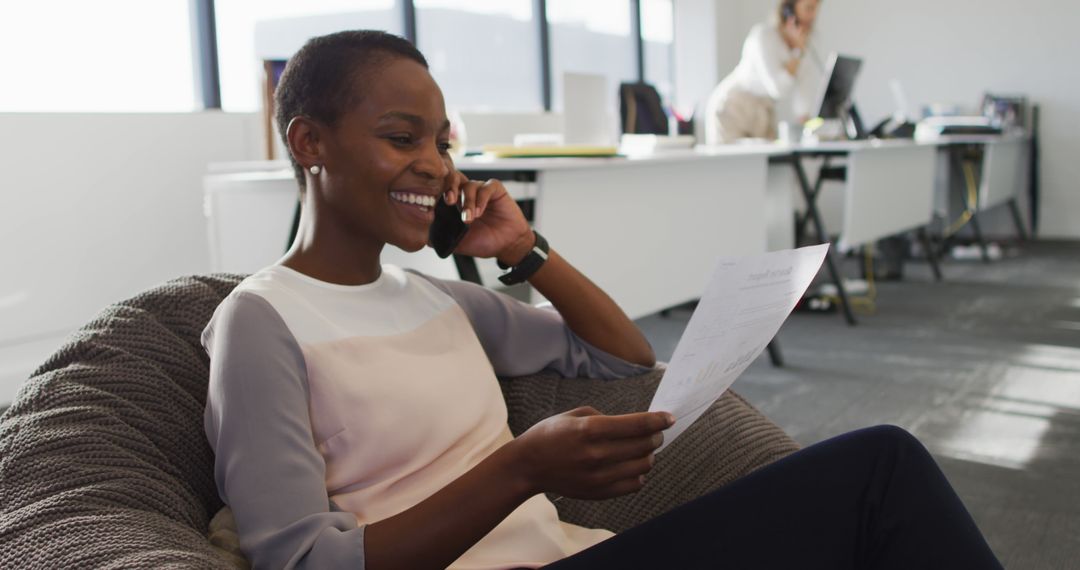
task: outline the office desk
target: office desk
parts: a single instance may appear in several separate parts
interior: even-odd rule
[[[718,257],[766,252],[765,179],[769,151],[754,147],[733,147],[724,149],[673,151],[646,157],[493,159],[484,157],[459,159],[455,166],[473,178],[497,177],[506,181],[511,195],[524,205],[534,225],[560,253],[612,296],[633,319],[700,298]],[[289,225],[296,205],[293,174],[284,162],[266,166],[272,171],[252,174],[247,166],[206,176],[207,204],[221,204],[220,196],[236,194],[240,184],[244,202],[225,208],[208,208],[210,228],[228,227],[229,232],[210,232],[216,271],[252,271],[279,258],[287,241]],[[430,249],[411,254],[387,246],[383,261],[411,267],[442,278],[479,279],[455,270],[451,261],[438,259]],[[253,208],[274,214],[253,219],[239,213]]]
[[[494,176],[533,185],[524,192],[533,202],[533,224],[559,252],[614,298],[632,319],[700,298],[718,257],[766,252],[765,181],[768,157],[776,151],[753,147],[730,147],[716,149],[676,151],[646,157],[610,158],[494,159],[471,158],[458,161],[457,167],[471,177]]]
[[[797,190],[805,201],[807,221],[813,226],[815,237],[821,244],[830,241],[830,230],[825,227],[817,202],[824,178],[824,167],[813,183],[807,173],[803,159],[826,157],[826,168],[831,157],[845,158],[843,210],[838,247],[845,249],[874,242],[904,231],[917,230],[926,247],[930,243],[923,228],[932,221],[935,185],[935,145],[907,140],[869,141],[842,141],[792,145],[784,147],[787,152],[773,156],[771,160],[774,165],[789,165],[794,168]],[[826,259],[826,267],[838,290],[844,317],[850,325],[856,323],[831,249]],[[927,247],[936,278],[942,277],[931,248]]]
[[[668,152],[650,156],[619,158],[545,158],[513,159],[465,158],[456,166],[475,178],[494,176],[507,180],[512,196],[526,204],[534,224],[562,254],[613,296],[633,319],[699,298],[718,257],[792,247],[793,194],[803,194],[817,239],[828,242],[829,233],[817,212],[816,197],[821,185],[811,183],[803,161],[815,157],[845,156],[846,167],[842,221],[838,230],[841,244],[855,246],[928,224],[933,216],[935,149],[967,144],[988,145],[991,153],[984,165],[979,206],[982,210],[1016,198],[1021,188],[1015,164],[1027,140],[1003,137],[953,138],[931,141],[849,141],[789,146],[773,144],[741,145]],[[219,255],[219,259],[237,259],[237,265],[214,266],[217,271],[238,271],[261,267],[280,257],[288,229],[275,222],[237,256]],[[458,277],[452,262],[438,259],[431,251],[409,255],[387,247],[384,260],[416,268],[439,277]],[[280,187],[273,205],[287,217],[296,203],[289,168],[280,162],[275,172],[249,182],[265,189]],[[835,263],[829,255],[827,266],[844,299],[845,317],[854,322]],[[250,215],[219,222],[252,234]],[[243,173],[209,175],[207,183],[236,183]],[[269,192],[251,190],[252,200],[270,200]]]
[[[839,232],[838,246],[845,249],[869,243],[906,231],[919,228],[929,224],[932,218],[935,182],[935,149],[933,145],[903,141],[853,141],[842,143],[792,146],[792,163],[800,180],[801,191],[811,188],[800,158],[818,156],[845,156],[846,168],[843,219]]]
[[[1026,135],[1014,134],[989,136],[984,135],[946,136],[927,139],[927,143],[935,144],[938,148],[938,173],[937,194],[939,210],[948,211],[948,203],[950,199],[960,203],[971,216],[969,222],[985,263],[990,261],[979,218],[980,214],[992,208],[1004,205],[1009,207],[1018,236],[1024,240],[1028,235],[1020,213],[1018,202],[1022,191],[1026,187],[1031,147],[1031,137]],[[971,161],[972,150],[981,160],[974,184],[977,190],[971,197],[964,185],[953,184],[953,170],[964,176],[963,170],[965,161]]]

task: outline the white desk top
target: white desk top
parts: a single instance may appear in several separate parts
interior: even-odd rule
[[[734,159],[750,156],[765,158],[769,156],[790,154],[790,150],[780,146],[763,144],[759,145],[732,145],[720,147],[702,147],[691,149],[668,150],[652,154],[608,157],[575,157],[499,158],[491,156],[471,156],[455,160],[455,166],[461,170],[483,170],[508,172],[521,171],[605,169],[629,167],[637,165],[664,165],[690,162],[713,161],[727,157]],[[260,163],[223,163],[211,165],[207,177],[218,177],[239,181],[259,181],[292,180],[294,175],[291,165],[285,161],[264,161]]]
[[[637,154],[613,157],[575,157],[499,158],[481,155],[455,159],[455,165],[461,169],[502,171],[537,170],[561,170],[620,167],[641,164],[672,163],[711,160],[727,157],[763,156],[767,158],[801,153],[832,152],[845,153],[867,149],[906,148],[916,146],[944,146],[956,144],[981,144],[1012,141],[1024,141],[1030,138],[1027,134],[1007,134],[1003,135],[953,135],[921,139],[885,139],[826,141],[804,144],[800,143],[788,144],[761,142],[712,146],[699,145],[691,149],[672,149],[650,154]],[[257,161],[211,165],[209,174],[242,174],[258,179],[272,179],[294,176],[287,160]]]
[[[813,143],[796,143],[784,145],[775,144],[776,154],[799,153],[810,154],[820,152],[841,152],[845,153],[869,149],[894,149],[930,146],[945,146],[955,144],[986,144],[998,142],[1023,141],[1029,139],[1028,135],[1020,134],[1006,134],[1002,135],[953,135],[912,139],[879,139],[824,141]]]
[[[954,144],[985,144],[999,142],[1028,141],[1031,137],[1026,133],[1009,133],[998,135],[948,135],[932,137],[928,137],[924,139],[919,139],[926,144],[932,144],[943,146]]]
[[[525,170],[560,170],[619,167],[646,164],[658,164],[714,160],[727,157],[734,158],[750,156],[760,156],[764,157],[786,154],[791,152],[778,145],[762,144],[760,145],[733,145],[713,147],[699,147],[692,149],[666,150],[656,153],[609,157],[547,157],[525,158],[501,158],[485,155],[471,156],[455,160],[455,165],[460,169],[504,171]]]
[[[898,149],[927,146],[937,146],[938,142],[907,139],[870,139],[866,140],[852,140],[824,141],[812,143],[797,143],[788,145],[784,148],[790,153],[798,154],[803,153],[807,154],[821,152],[841,152],[845,153],[873,149]]]

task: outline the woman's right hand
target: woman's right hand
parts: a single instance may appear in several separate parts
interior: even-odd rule
[[[785,37],[790,48],[801,51],[805,50],[808,42],[810,30],[809,26],[802,25],[797,18],[792,17],[784,21],[781,27],[781,31]]]
[[[638,491],[644,484],[644,476],[654,465],[654,452],[663,442],[662,431],[674,424],[674,418],[668,412],[645,412],[614,416],[604,415],[590,407],[581,407],[546,419],[536,424],[512,442],[517,449],[517,466],[533,493],[549,492],[573,498],[590,499],[605,499]]]

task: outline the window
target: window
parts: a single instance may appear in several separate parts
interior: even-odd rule
[[[623,81],[637,81],[636,50],[636,40],[632,35],[631,6],[630,0],[548,0],[547,9],[550,31],[552,83],[553,87],[552,103],[555,109],[562,109],[562,74],[566,71],[597,74],[606,76],[613,103],[616,99],[618,86]]]
[[[181,112],[199,109],[192,40],[191,0],[97,0],[91,3],[68,0],[40,0],[8,3],[0,20],[0,48],[8,55],[4,89],[0,90],[0,112]],[[448,109],[473,111],[534,111],[542,108],[543,92],[539,30],[534,0],[412,0],[416,10],[417,41],[446,97]],[[374,28],[404,36],[404,0],[216,0],[215,5],[222,106],[227,111],[249,112],[262,109],[263,59],[286,59],[310,37],[344,29]],[[547,0],[553,107],[561,109],[562,73],[569,71],[604,75],[613,95],[619,82],[637,79],[630,0]],[[673,0],[640,0],[645,79],[669,99],[673,90]]]
[[[448,109],[476,111],[532,111],[543,110],[540,62],[539,31],[535,19],[532,0],[415,0],[418,47],[429,61],[432,74],[443,90]]]
[[[655,86],[665,101],[670,102],[674,93],[673,76],[673,44],[674,38],[673,15],[673,0],[640,0],[641,20],[645,81]]]
[[[0,21],[0,52],[5,54],[4,82],[0,94],[0,112],[151,112],[190,111],[197,107],[193,69],[189,0],[96,0],[92,2],[66,0],[35,0],[5,3]]]
[[[262,59],[287,59],[309,38],[348,29],[379,29],[404,36],[404,25],[400,0],[307,0],[300,2],[293,0],[217,0],[215,4],[222,103],[222,108],[227,111],[251,112],[262,108],[263,70]],[[260,27],[258,38],[255,31]]]

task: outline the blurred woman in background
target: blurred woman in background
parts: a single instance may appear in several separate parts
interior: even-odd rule
[[[811,40],[821,0],[783,0],[778,7],[778,17],[775,23],[760,23],[753,27],[744,43],[740,61],[737,66],[713,91],[706,106],[706,144],[732,143],[740,139],[753,138],[771,140],[777,138],[777,124],[781,121],[800,125],[817,112],[812,106],[820,86],[824,72],[823,62],[814,49]]]

